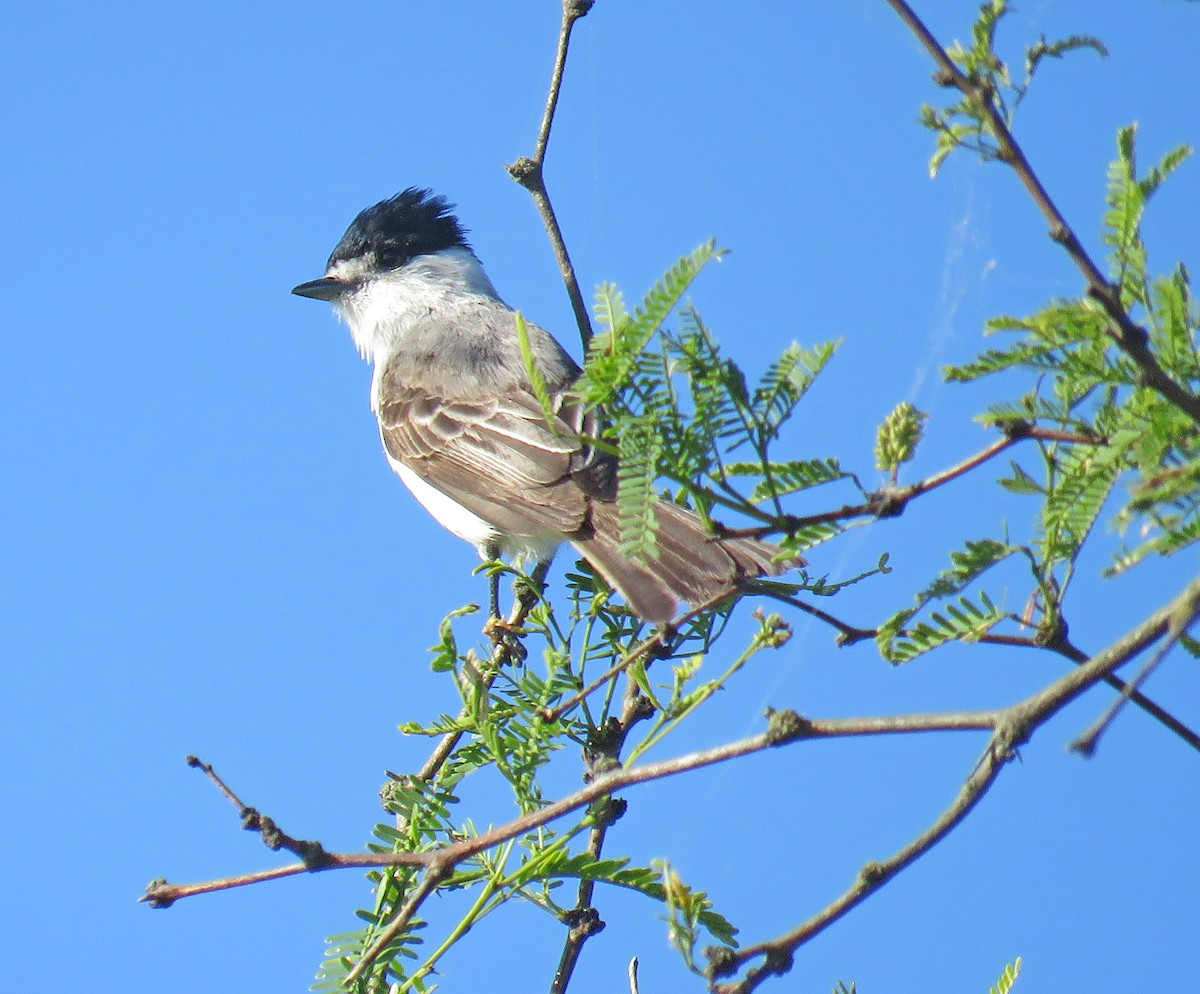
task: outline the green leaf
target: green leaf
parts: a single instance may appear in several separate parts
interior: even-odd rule
[[[688,968],[694,972],[701,973],[695,961],[695,947],[700,938],[700,929],[703,928],[724,945],[736,947],[736,929],[725,919],[713,911],[711,902],[705,893],[688,887],[667,860],[655,860],[654,864],[661,874],[661,899],[665,902],[669,941],[680,954]]]
[[[767,369],[753,395],[750,405],[756,419],[765,434],[774,437],[780,427],[792,414],[796,406],[836,351],[839,343],[826,342],[807,350],[794,341],[784,351],[780,357]]]
[[[726,254],[710,240],[679,260],[647,292],[639,308],[630,317],[618,291],[610,284],[603,285],[597,293],[597,317],[602,327],[593,337],[582,372],[575,390],[590,407],[604,405],[628,383],[636,368],[637,359],[706,264]]]
[[[1095,36],[1077,34],[1052,42],[1047,42],[1044,36],[1036,43],[1026,48],[1025,68],[1027,81],[1032,79],[1043,60],[1047,58],[1059,59],[1069,52],[1087,49],[1095,52],[1104,59],[1109,55],[1108,48]]]
[[[879,630],[876,639],[881,655],[890,662],[898,664],[907,662],[920,655],[953,641],[971,641],[977,639],[1007,616],[981,591],[978,604],[964,595],[947,604],[945,613],[933,611],[928,620],[909,626],[905,618],[903,627],[897,630],[890,622],[896,620],[897,616]]]
[[[468,604],[449,612],[439,623],[439,641],[428,649],[432,654],[431,669],[435,672],[446,672],[454,669],[459,657],[453,627],[453,620],[478,611],[478,605]]]
[[[1012,471],[1012,476],[999,479],[998,481],[1001,486],[1013,493],[1043,495],[1046,489],[1024,470],[1014,459],[1010,464]]]
[[[1057,462],[1058,478],[1048,492],[1042,511],[1038,529],[1043,564],[1074,560],[1114,487],[1132,441],[1130,433],[1126,432],[1112,439],[1108,446],[1077,446],[1061,454]]]
[[[1021,969],[1021,958],[1017,957],[1013,963],[1005,966],[1000,977],[995,985],[989,987],[989,994],[1009,994],[1013,987]]]
[[[892,615],[877,629],[876,642],[882,656],[892,663],[902,663],[951,641],[976,639],[1006,617],[985,592],[978,593],[978,604],[961,593],[994,566],[1023,551],[1021,547],[986,538],[967,542],[964,549],[951,553],[951,565],[916,595],[914,606]],[[923,621],[912,626],[911,620],[935,601],[958,596],[957,600],[946,603],[944,614],[935,611],[931,616],[932,624]]]
[[[531,385],[534,395],[542,409],[546,421],[553,431],[558,421],[555,405],[546,381],[533,356],[530,343],[527,324],[520,311],[514,312],[518,340],[527,376]]]
[[[644,417],[624,423],[619,440],[618,494],[617,498],[622,554],[646,562],[658,559],[658,549],[655,541],[658,525],[655,509],[657,498],[654,484],[658,474],[658,462],[662,444],[652,417]]]
[[[755,487],[749,498],[751,504],[843,479],[850,475],[843,471],[837,458],[822,459],[805,459],[766,463],[740,462],[729,463],[724,468],[725,477],[752,476],[766,476]]]

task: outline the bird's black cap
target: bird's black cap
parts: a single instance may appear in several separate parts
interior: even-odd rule
[[[458,246],[470,249],[466,239],[467,232],[452,212],[455,206],[426,189],[410,187],[392,197],[365,209],[355,218],[331,254],[328,266],[342,261],[359,258],[369,259],[373,269],[388,270],[399,268],[415,257]]]

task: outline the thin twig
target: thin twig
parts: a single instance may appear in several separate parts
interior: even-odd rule
[[[711,984],[715,994],[751,994],[766,978],[789,971],[795,951],[850,911],[927,852],[959,824],[988,790],[1004,765],[1044,722],[1168,632],[1174,620],[1189,611],[1200,610],[1200,578],[1191,582],[1176,598],[1090,660],[1030,697],[996,713],[994,731],[985,750],[953,802],[921,834],[884,861],[864,866],[853,886],[806,921],[775,938],[736,950],[721,946],[709,953],[709,973],[715,979],[734,975],[749,962],[762,959],[736,981]]]
[[[1194,749],[1200,752],[1200,735],[1152,699],[1114,674],[1108,674],[1102,680]],[[825,611],[795,597],[773,589],[765,588],[761,591],[766,596],[799,609],[824,622],[837,630],[836,644],[841,648],[876,637],[878,630],[862,628],[850,624]],[[1065,639],[1046,640],[1033,636],[988,632],[975,637],[978,643],[1052,651],[1078,665],[1091,658]]]
[[[405,866],[424,867],[430,863],[430,853],[391,853],[349,852],[339,853],[327,851],[325,860],[318,866],[311,866],[304,862],[293,863],[280,867],[240,874],[197,883],[177,885],[162,879],[153,881],[139,900],[155,908],[167,908],[180,899],[257,884],[301,874],[340,869],[363,869]]]
[[[1169,626],[1168,636],[1128,684],[1124,692],[1113,701],[1096,723],[1070,745],[1070,749],[1089,757],[1093,755],[1100,737],[1105,733],[1124,705],[1138,693],[1140,688],[1194,622],[1200,611],[1200,599],[1187,606],[1182,616],[1173,617]]]
[[[1200,752],[1200,735],[1130,683],[1129,684],[1113,673],[1104,677],[1104,682],[1115,689],[1132,703],[1166,727],[1194,749]],[[1087,661],[1089,656],[1074,645],[1064,636],[1043,645],[1032,639],[1034,648],[1047,648],[1079,665]]]
[[[997,143],[999,159],[1012,168],[1049,224],[1049,237],[1064,248],[1086,281],[1088,295],[1101,305],[1109,319],[1108,333],[1115,343],[1138,367],[1146,383],[1195,421],[1200,424],[1200,398],[1172,378],[1158,362],[1150,348],[1148,332],[1135,322],[1122,304],[1118,289],[1106,279],[1044,187],[987,91],[963,72],[905,0],[886,0],[938,65],[938,81],[951,84],[966,96],[985,118]]]
[[[715,528],[718,537],[740,537],[763,538],[781,531],[794,534],[808,527],[865,517],[888,518],[900,516],[911,501],[949,483],[987,463],[1019,442],[1027,440],[1053,441],[1062,443],[1100,445],[1104,440],[1086,434],[1046,428],[1023,420],[1002,423],[1003,437],[963,460],[922,480],[906,486],[888,486],[869,494],[866,501],[807,516],[786,515],[772,520],[771,524],[742,528],[727,528],[717,524]]]
[[[604,926],[592,905],[596,880],[589,878],[582,878],[578,888],[576,902],[569,916],[570,925],[550,989],[550,994],[565,994],[585,944],[591,936],[598,933]],[[608,763],[616,763],[633,728],[637,723],[650,715],[646,699],[642,697],[635,681],[629,679],[623,703],[621,714],[612,728],[605,727],[607,741],[598,758]],[[586,850],[593,859],[599,859],[602,854],[609,826],[624,810],[619,808],[614,817],[602,821],[593,827],[590,833]],[[588,776],[593,775],[595,763],[591,762]]]
[[[189,755],[184,759],[189,767],[200,769],[228,800],[238,808],[243,829],[259,833],[265,845],[274,851],[282,849],[290,852],[302,859],[306,868],[310,870],[322,869],[329,855],[319,841],[294,838],[286,833],[268,816],[262,814],[255,808],[245,804],[241,800],[215,771],[212,765],[201,760],[194,755]]]
[[[552,245],[579,330],[584,350],[588,348],[592,335],[592,328],[586,304],[545,184],[544,163],[568,54],[572,31],[576,21],[588,14],[595,0],[563,0],[562,16],[554,65],[546,102],[533,157],[522,156],[505,167],[511,176],[531,193]]]
[[[764,588],[762,594],[776,601],[787,604],[812,616],[838,630],[836,644],[840,647],[846,647],[874,637],[878,634],[876,629],[863,629],[842,621],[835,616],[796,597],[770,588]]]

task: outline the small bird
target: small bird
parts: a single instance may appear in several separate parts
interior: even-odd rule
[[[571,392],[580,368],[551,334],[533,323],[526,323],[530,353],[552,396],[553,424],[534,393],[520,343],[515,312],[499,296],[469,244],[451,203],[425,189],[409,188],[360,212],[333,250],[323,277],[295,286],[294,294],[330,302],[349,329],[360,354],[373,365],[371,400],[389,463],[421,504],[448,530],[476,546],[485,561],[507,555],[548,560],[565,540],[647,621],[666,623],[675,618],[681,601],[697,605],[732,590],[738,578],[774,575],[803,560],[780,561],[777,546],[752,539],[716,539],[696,514],[670,501],[657,501],[657,556],[639,560],[622,554],[617,511],[617,459],[587,443],[595,418]]]

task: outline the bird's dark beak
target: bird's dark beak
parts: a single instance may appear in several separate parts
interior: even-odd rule
[[[292,293],[300,296],[327,301],[334,301],[350,288],[349,283],[328,276],[297,285],[292,289]]]

